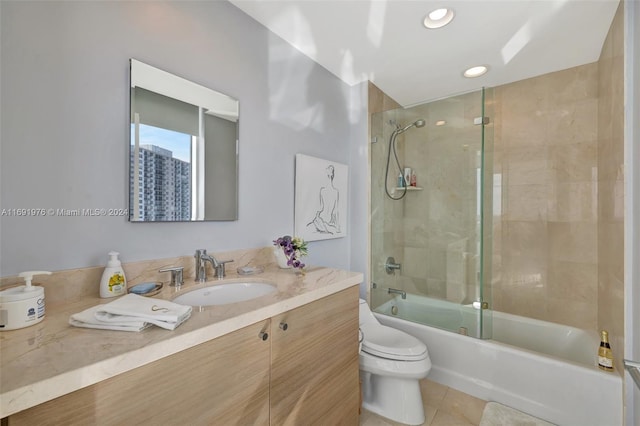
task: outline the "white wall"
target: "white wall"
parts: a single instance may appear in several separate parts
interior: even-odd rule
[[[124,2],[1,1],[0,5],[1,23],[1,58],[0,209],[35,208],[126,208],[128,200],[128,58],[133,58],[240,99],[240,132],[239,221],[229,222],[158,224],[132,224],[124,217],[0,217],[0,277],[31,269],[57,270],[105,264],[108,250],[119,250],[124,262],[192,254],[197,247],[217,251],[269,245],[274,237],[293,232],[294,156],[299,152],[361,167],[350,162],[363,160],[350,149],[353,139],[366,136],[366,110],[361,87],[349,87],[226,1]],[[310,244],[308,263],[344,268],[350,267],[350,249],[354,235],[362,239],[362,226],[355,226],[349,237]],[[366,211],[350,202],[351,210],[365,217],[358,219],[351,213],[351,225],[366,222]],[[362,179],[361,168],[355,177]]]

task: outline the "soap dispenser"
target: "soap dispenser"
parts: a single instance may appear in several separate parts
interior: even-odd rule
[[[25,281],[25,285],[10,288],[0,292],[0,331],[18,329],[34,325],[42,321],[45,315],[45,295],[43,287],[32,285],[33,276],[45,274],[50,275],[50,271],[27,271],[19,274]]]
[[[100,298],[108,298],[123,295],[126,293],[126,279],[119,259],[118,258],[119,253],[114,251],[108,252],[109,259],[102,276],[100,284]]]

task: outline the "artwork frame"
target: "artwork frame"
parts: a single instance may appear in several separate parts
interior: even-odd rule
[[[347,237],[348,213],[348,165],[302,154],[296,154],[295,163],[295,192],[294,235],[308,241],[315,241]]]

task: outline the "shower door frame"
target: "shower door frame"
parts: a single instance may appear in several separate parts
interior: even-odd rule
[[[492,213],[492,190],[493,186],[492,163],[493,136],[492,123],[487,110],[487,101],[492,97],[493,89],[482,89],[449,97],[445,100],[456,100],[457,97],[479,95],[480,106],[479,117],[473,117],[476,125],[481,125],[478,156],[479,165],[468,170],[477,170],[475,206],[480,215],[472,214],[476,225],[475,237],[465,237],[464,239],[475,238],[474,244],[477,248],[476,258],[475,278],[469,272],[465,285],[475,282],[475,297],[471,295],[474,303],[466,306],[449,302],[468,312],[473,304],[473,311],[477,312],[472,337],[483,338],[491,338],[491,312],[490,307],[491,291],[486,285],[491,282]],[[374,173],[374,158],[379,158],[380,146],[374,148],[373,144],[387,145],[385,130],[373,131],[376,126],[394,124],[396,129],[421,118],[406,112],[413,108],[427,105],[427,103],[409,108],[399,108],[372,114],[370,128],[370,133],[373,137],[369,159],[371,188],[370,201],[369,251],[369,274],[371,282],[367,289],[371,306],[375,309],[374,299],[376,292],[386,292],[398,290],[398,298],[406,297],[406,291],[389,284],[387,280],[376,282],[380,274],[376,272],[380,259],[374,259],[376,242],[381,234],[374,234],[375,218],[374,192],[382,188],[376,188],[376,177]],[[390,173],[388,185],[393,186],[396,173]],[[392,119],[404,115],[409,117],[403,120],[401,124]],[[403,236],[403,251],[407,246]],[[463,326],[456,331],[464,333]],[[490,232],[484,231],[488,225]],[[378,157],[373,153],[377,149]],[[430,122],[427,127],[434,126]],[[389,123],[384,122],[390,117]],[[385,148],[384,155],[388,155]]]

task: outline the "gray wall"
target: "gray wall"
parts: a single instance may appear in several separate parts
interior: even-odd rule
[[[227,2],[202,1],[160,2],[0,2],[1,22],[1,85],[0,208],[80,209],[85,208],[126,208],[128,199],[128,59],[133,58],[240,99],[240,132],[239,221],[177,224],[129,223],[125,217],[16,217],[4,215],[0,219],[0,277],[31,269],[57,270],[105,264],[108,250],[119,250],[124,262],[192,254],[197,247],[218,251],[269,245],[274,237],[293,232],[294,156],[298,152],[348,164],[361,186],[367,163],[351,164],[364,157],[353,150],[352,140],[366,138],[366,115],[361,84],[351,88]],[[350,211],[365,217],[350,218],[353,233],[347,238],[311,243],[308,263],[349,268],[353,235],[366,235],[366,206],[351,204],[364,202],[352,185]]]

